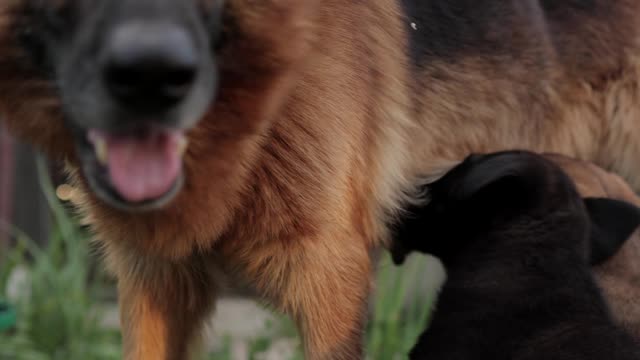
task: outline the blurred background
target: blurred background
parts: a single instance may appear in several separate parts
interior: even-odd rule
[[[27,146],[15,141],[0,127],[0,360],[83,360],[120,358],[120,340],[115,281],[102,271],[99,255],[92,248],[89,235],[75,220],[71,209],[66,202],[70,189],[58,164],[51,164]],[[385,252],[376,269],[377,288],[372,298],[366,337],[368,359],[383,360],[403,359],[428,322],[430,311],[444,275],[438,260],[414,254],[402,267],[394,267]],[[225,293],[209,323],[202,359],[241,360],[285,360],[302,359],[301,347],[293,324],[287,319],[273,313],[243,295],[241,288]]]

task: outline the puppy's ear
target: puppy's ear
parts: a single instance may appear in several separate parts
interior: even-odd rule
[[[499,202],[524,203],[527,198],[531,198],[541,182],[541,178],[547,175],[544,169],[540,167],[529,157],[514,153],[488,159],[472,167],[470,171],[465,175],[463,180],[451,193],[454,200],[463,201],[482,194],[484,199],[493,199],[492,203]]]
[[[595,265],[603,263],[615,254],[622,246],[625,242],[640,225],[640,208],[627,202],[604,198],[586,198],[584,202],[591,220],[590,246],[591,250],[590,255],[590,264]]]

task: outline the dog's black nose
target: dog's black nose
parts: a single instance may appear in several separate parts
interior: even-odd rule
[[[161,111],[175,106],[189,94],[198,75],[199,53],[187,30],[179,26],[171,24],[158,24],[130,23],[116,27],[107,39],[104,55],[104,80],[109,94],[121,105],[133,110],[150,111]]]

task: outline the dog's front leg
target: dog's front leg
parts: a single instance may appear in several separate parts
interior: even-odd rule
[[[358,360],[363,358],[363,333],[366,317],[369,292],[371,285],[371,258],[365,241],[356,237],[350,237],[342,235],[334,238],[310,239],[303,239],[297,244],[271,246],[252,252],[251,261],[245,267],[263,297],[295,320],[302,336],[306,360]]]
[[[332,241],[315,243],[305,249],[303,260],[292,263],[288,297],[285,301],[286,306],[285,310],[296,320],[304,342],[306,359],[321,360],[355,360],[364,358],[363,337],[371,279],[371,261],[369,253],[363,244],[355,239],[332,239]]]
[[[159,262],[152,265],[139,260],[135,266],[123,266],[118,271],[118,281],[120,309],[125,360],[184,360],[189,359],[192,348],[201,330],[204,320],[211,308],[214,298],[212,281],[204,266],[199,266],[197,261],[191,263],[187,261],[181,264]]]

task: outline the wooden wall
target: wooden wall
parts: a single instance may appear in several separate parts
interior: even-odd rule
[[[6,131],[0,128],[0,224],[5,223],[12,224],[24,232],[40,245],[47,242],[50,229],[50,219],[47,205],[40,189],[35,162],[35,153],[31,147],[20,143],[10,138]],[[10,241],[9,237],[0,235],[0,246],[6,246]],[[6,231],[1,231],[2,235],[6,235]]]

